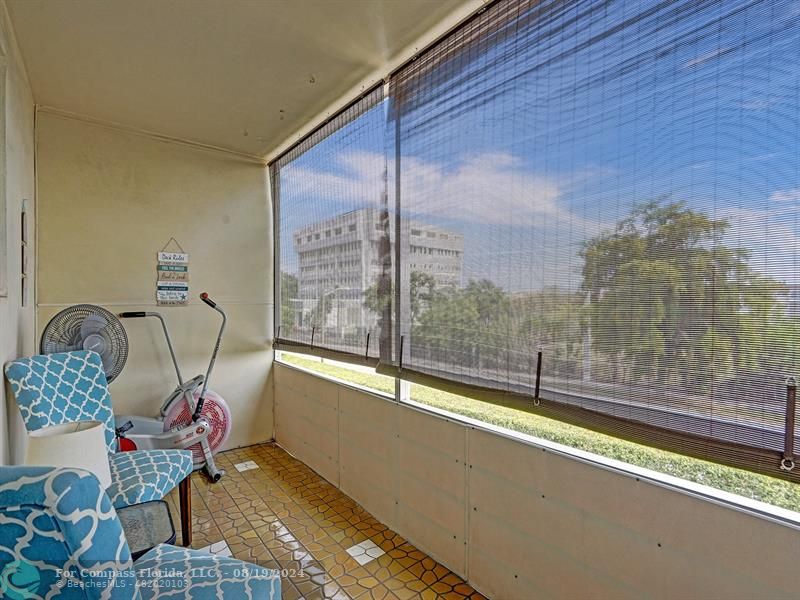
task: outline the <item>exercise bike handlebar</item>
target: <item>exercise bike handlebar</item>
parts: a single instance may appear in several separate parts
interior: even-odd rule
[[[204,292],[200,294],[200,299],[206,304],[212,308],[216,308],[216,303],[210,299],[208,293]]]
[[[227,318],[226,314],[214,301],[210,299],[208,293],[204,292],[200,294],[200,299],[206,304],[217,312],[222,316],[222,321],[211,357],[201,393],[195,408],[193,419],[195,421],[199,418],[202,412],[209,380],[218,354],[226,324]]]
[[[197,421],[201,415],[207,389],[209,379],[215,363],[225,328],[227,319],[226,313],[212,300],[206,292],[200,293],[200,299],[207,305],[219,313],[222,317],[222,321],[204,380],[200,396],[195,407],[192,420]],[[119,318],[135,318],[152,317],[156,318],[160,321],[178,379],[179,386],[184,384],[166,324],[160,313],[147,311],[131,311],[119,313]]]
[[[121,318],[132,318],[153,317],[159,319],[163,331],[178,380],[178,386],[182,385],[184,382],[177,360],[167,326],[161,314],[157,312],[145,311],[133,311],[131,312],[123,312],[118,315]]]

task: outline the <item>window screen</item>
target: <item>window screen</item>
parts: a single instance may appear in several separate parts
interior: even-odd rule
[[[385,116],[383,90],[380,86],[339,114],[271,165],[273,197],[276,207],[276,272],[277,319],[279,343],[336,351],[364,357],[377,357],[381,346],[381,331],[391,333],[391,327],[382,327],[383,318],[390,318],[391,255],[389,245],[390,222],[386,201]]]
[[[389,184],[398,218],[395,365],[405,377],[422,374],[475,387],[533,395],[538,351],[542,351],[542,406],[561,407],[618,431],[644,432],[645,441],[671,435],[689,453],[737,461],[753,448],[761,469],[776,470],[785,442],[786,376],[797,374],[800,321],[799,237],[800,160],[800,3],[784,1],[508,1],[495,3],[397,73],[390,82],[390,144],[394,165]]]
[[[539,380],[542,413],[637,441],[799,480],[798,471],[779,471],[781,457],[792,456],[800,440],[784,423],[792,415],[787,377],[798,375],[800,321],[800,2],[784,0],[563,1],[498,0],[392,75],[386,101],[378,90],[363,98],[271,166],[278,211],[279,319],[282,340],[380,359],[383,372],[484,397],[499,393],[532,396]]]

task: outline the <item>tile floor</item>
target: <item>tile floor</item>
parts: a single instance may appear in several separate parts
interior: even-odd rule
[[[218,465],[226,470],[226,476],[215,485],[196,474],[193,478],[193,547],[224,554],[283,571],[283,598],[288,599],[393,599],[484,598],[461,579],[375,519],[353,500],[320,477],[315,472],[274,444],[263,444],[221,453],[217,457]],[[175,524],[179,528],[177,490],[168,497]]]

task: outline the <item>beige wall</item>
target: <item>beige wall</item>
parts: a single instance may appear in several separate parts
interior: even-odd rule
[[[40,111],[37,120],[37,164],[39,219],[37,322],[40,332],[52,316],[64,307],[83,302],[101,305],[116,313],[126,310],[159,310],[167,319],[185,377],[205,371],[219,323],[218,315],[199,301],[198,294],[205,290],[228,311],[228,327],[210,386],[228,400],[233,416],[233,430],[227,447],[251,444],[273,438],[272,389],[268,379],[272,356],[269,344],[272,320],[272,226],[264,166],[232,156]],[[131,352],[122,375],[110,385],[116,413],[155,416],[164,397],[177,383],[157,320],[126,320]],[[173,235],[190,255],[190,307],[155,307],[156,254]]]
[[[800,551],[800,532],[795,528],[612,469],[601,467],[548,449],[449,420],[276,363],[274,368],[277,442],[345,492],[398,533],[464,577],[487,596],[500,600],[539,598],[796,598],[794,572]]]
[[[4,3],[0,3],[0,59],[5,65],[5,138],[4,142],[6,218],[5,223],[7,252],[3,266],[7,275],[8,296],[0,297],[0,352],[3,363],[19,356],[32,353],[34,343],[34,279],[32,275],[35,267],[33,254],[35,226],[34,141],[34,114],[31,90],[7,14]],[[0,390],[0,464],[8,464],[19,456],[24,431],[17,408],[4,386]],[[20,251],[20,231],[21,207],[23,199],[27,200],[29,250],[28,255],[28,308],[21,307]]]

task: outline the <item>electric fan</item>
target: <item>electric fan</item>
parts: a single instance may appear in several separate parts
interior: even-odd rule
[[[107,381],[112,382],[122,371],[128,356],[128,339],[124,328],[117,317],[103,307],[87,304],[79,304],[60,311],[52,318],[43,331],[40,344],[40,353],[45,354],[82,350],[91,350],[100,355]]]

